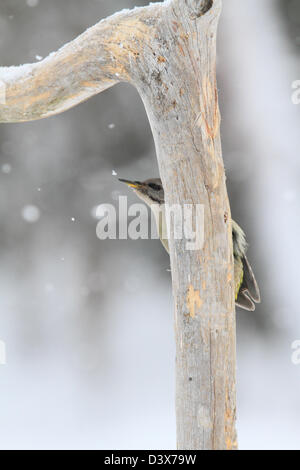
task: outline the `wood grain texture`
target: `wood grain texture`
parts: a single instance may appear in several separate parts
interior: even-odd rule
[[[143,50],[140,65],[132,70],[133,81],[137,86],[145,104],[155,141],[158,160],[167,204],[203,204],[205,209],[205,242],[203,251],[185,251],[185,240],[170,240],[170,250],[175,311],[176,356],[176,390],[177,444],[179,449],[233,449],[237,448],[235,425],[236,416],[235,377],[236,369],[235,318],[230,211],[226,188],[220,138],[220,123],[216,79],[216,32],[222,2],[215,0],[213,6],[203,15],[196,18],[191,9],[192,3],[176,0],[164,11],[157,26],[156,34]]]
[[[63,111],[119,81],[128,81],[137,88],[144,102],[154,137],[161,176],[165,191],[166,202],[170,204],[203,204],[205,211],[205,247],[199,251],[187,251],[184,240],[170,240],[170,251],[175,312],[176,358],[176,405],[178,449],[236,449],[237,445],[235,425],[236,417],[236,340],[233,263],[230,210],[226,188],[220,137],[220,118],[216,80],[216,38],[218,21],[221,9],[221,0],[170,0],[166,2],[122,13],[102,21],[53,55],[12,80],[6,70],[0,69],[0,80],[6,81],[7,91],[6,105],[0,105],[0,122],[11,122],[42,118]]]

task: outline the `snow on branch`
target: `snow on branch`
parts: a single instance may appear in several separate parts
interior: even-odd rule
[[[167,4],[157,4],[131,10],[124,10],[101,21],[67,44],[38,63],[7,67],[0,67],[0,122],[19,122],[39,119],[63,112],[81,102],[121,81],[130,81],[130,72],[136,62],[147,38],[153,33],[153,26],[162,6]]]
[[[137,85],[136,80],[143,75],[143,71],[151,66],[151,54],[149,43],[153,43],[163,15],[168,10],[188,11],[191,19],[196,19],[201,17],[211,9],[212,5],[220,2],[220,0],[166,0],[162,3],[157,3],[147,6],[119,12],[101,21],[67,44],[38,63],[7,67],[0,67],[0,122],[19,122],[39,119],[63,112],[94,95],[103,91],[121,81],[130,81]],[[141,62],[147,58],[147,64]],[[144,50],[150,51],[147,55]]]

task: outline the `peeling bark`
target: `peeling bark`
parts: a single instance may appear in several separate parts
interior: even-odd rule
[[[220,119],[216,81],[216,37],[218,20],[221,8],[221,0],[170,0],[163,3],[120,13],[100,22],[57,52],[37,64],[20,69],[0,68],[0,77],[6,88],[6,103],[0,106],[0,122],[15,122],[43,118],[63,111],[121,81],[128,81],[137,88],[144,102],[154,137],[161,176],[165,190],[166,202],[170,204],[203,204],[205,209],[205,241],[203,250],[189,252],[185,247],[186,240],[170,240],[170,251],[175,309],[177,445],[179,449],[233,449],[237,447],[235,426],[236,412],[235,371],[236,363],[234,286],[230,209],[227,195],[220,137]]]

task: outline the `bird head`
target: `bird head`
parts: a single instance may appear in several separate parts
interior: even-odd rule
[[[137,196],[149,205],[154,204],[160,204],[158,205],[164,204],[164,192],[161,180],[158,178],[154,178],[152,179],[148,179],[143,182],[137,181],[133,181],[122,179],[118,180],[126,184],[133,189]]]

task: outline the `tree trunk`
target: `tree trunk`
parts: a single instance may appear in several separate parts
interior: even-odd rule
[[[138,90],[145,105],[154,137],[161,176],[168,204],[202,204],[204,208],[204,220],[205,236],[203,249],[194,251],[186,249],[186,240],[170,239],[170,252],[175,313],[176,357],[176,405],[178,449],[233,449],[237,447],[235,426],[236,412],[236,394],[235,387],[236,353],[232,242],[230,209],[227,195],[220,139],[220,120],[216,81],[216,37],[218,20],[221,8],[221,0],[170,0],[164,3],[120,13],[99,23],[49,58],[22,71],[9,73],[9,69],[0,68],[0,76],[6,87],[6,104],[0,107],[0,118],[3,122],[35,119],[58,113],[120,81],[130,81]]]

